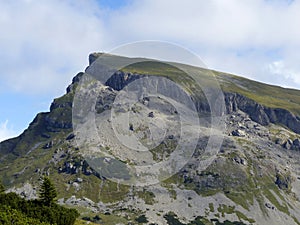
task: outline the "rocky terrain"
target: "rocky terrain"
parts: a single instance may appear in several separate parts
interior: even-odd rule
[[[65,95],[53,101],[49,112],[39,113],[23,134],[0,144],[0,178],[8,189],[26,198],[35,198],[40,177],[44,174],[49,175],[56,185],[59,193],[58,203],[78,208],[86,221],[97,216],[99,224],[227,224],[266,224],[300,224],[300,91],[280,88],[259,83],[224,73],[214,72],[223,91],[225,106],[222,118],[223,125],[219,127],[211,127],[213,122],[207,115],[210,107],[201,94],[192,95],[200,120],[197,124],[192,110],[187,110],[188,100],[173,86],[170,97],[176,96],[177,103],[170,104],[160,96],[144,96],[129,107],[122,105],[126,98],[121,99],[120,105],[115,106],[117,99],[130,84],[156,76],[160,73],[174,81],[178,81],[178,76],[169,75],[170,69],[159,68],[158,73],[152,66],[145,64],[116,71],[105,83],[88,82],[85,94],[91,95],[91,90],[97,90],[93,111],[95,116],[92,124],[87,120],[74,127],[74,110],[77,104],[73,102],[85,73],[80,73],[75,76]],[[186,162],[178,163],[177,167],[165,176],[159,177],[159,182],[155,182],[157,173],[147,175],[147,185],[137,185],[136,180],[140,181],[135,170],[131,170],[133,165],[140,166],[142,174],[146,174],[148,166],[170,158],[174,162],[183,160],[178,153],[172,158],[176,150],[189,156]],[[214,143],[220,143],[208,164],[203,164],[207,148],[210,144],[212,137],[216,138]],[[93,64],[101,54],[91,54],[87,71],[91,70]],[[183,79],[184,87],[190,91],[196,88],[188,81]],[[125,124],[115,124],[112,115],[125,119]],[[159,81],[162,90],[167,87],[167,81]],[[185,131],[184,141],[181,140],[181,128]],[[134,151],[130,151],[133,146],[139,150],[139,155]],[[124,116],[127,112],[131,115],[127,121]],[[143,152],[143,145],[152,150]],[[180,117],[181,112],[186,113],[185,117]],[[181,149],[175,149],[179,144]],[[112,160],[111,155],[117,156]],[[90,130],[94,126],[96,130]]]

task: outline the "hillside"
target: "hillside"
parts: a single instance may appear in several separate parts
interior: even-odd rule
[[[65,94],[52,102],[49,112],[39,113],[28,127],[20,136],[0,143],[0,179],[6,187],[26,198],[35,198],[40,177],[44,174],[50,175],[58,191],[58,203],[79,209],[82,219],[102,224],[262,224],[300,224],[300,177],[299,170],[300,148],[300,90],[287,89],[257,82],[233,75],[175,63],[160,62],[147,59],[134,59],[109,55],[107,59],[129,64],[116,71],[112,70],[111,76],[103,79],[103,71],[110,70],[100,65],[98,60],[103,54],[94,53],[89,56],[90,64],[84,73],[78,73],[73,79]],[[188,162],[179,162],[171,172],[161,175],[159,183],[152,182],[150,175],[147,185],[133,185],[140,179],[132,169],[134,165],[147,170],[147,165],[154,165],[172,157],[180,143],[183,153],[189,155]],[[133,90],[145,80],[151,83],[149,87],[159,87],[160,95],[144,96],[128,107],[122,104],[126,97],[118,101],[118,96],[122,96],[122,90]],[[122,118],[123,113],[128,113],[132,116],[124,128],[122,124],[113,125],[111,113],[116,106],[115,116]],[[140,152],[138,157],[129,148],[136,143],[133,135],[145,146],[151,148],[151,151]],[[209,162],[208,166],[202,167],[205,160],[207,146],[211,146],[215,154]],[[200,120],[196,123],[193,110],[186,95],[190,95]],[[159,96],[165,93],[178,101],[171,104]],[[92,111],[95,116],[92,124],[83,117]],[[84,99],[96,97],[94,108],[88,108],[90,102]],[[168,79],[180,85],[184,91],[171,84]],[[91,81],[88,75],[92,75],[102,82]],[[112,160],[106,155],[117,155],[116,159]],[[118,138],[114,137],[116,130],[120,132]],[[187,71],[196,76],[186,76]],[[156,81],[158,77],[167,78]],[[182,142],[182,130],[185,134]],[[182,111],[185,117],[180,118]],[[183,118],[186,124],[180,123]],[[218,92],[220,86],[222,93]]]

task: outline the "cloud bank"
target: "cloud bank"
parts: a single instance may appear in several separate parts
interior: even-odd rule
[[[0,24],[2,31],[0,46],[1,86],[21,92],[46,93],[64,89],[74,73],[83,70],[87,64],[87,55],[94,51],[109,50],[116,45],[137,40],[152,39],[174,42],[187,47],[198,54],[210,68],[236,73],[256,79],[275,84],[300,88],[298,58],[297,52],[300,48],[300,1],[275,0],[271,1],[255,0],[202,1],[195,0],[179,1],[163,0],[151,0],[131,1],[123,7],[114,9],[102,7],[100,1],[61,1],[57,0],[49,1],[39,1],[21,0],[19,1],[0,1]],[[274,69],[279,61],[287,69],[281,68]]]
[[[102,13],[92,1],[38,1],[22,0],[20,1],[0,1],[0,26],[2,30],[0,40],[0,49],[1,85],[1,89],[11,89],[20,92],[36,94],[39,93],[52,94],[64,89],[71,78],[77,72],[82,71],[87,64],[87,57],[88,53],[102,48],[101,43],[106,43],[103,30],[102,20],[97,17]]]
[[[122,9],[121,13],[117,11],[109,20],[112,33],[122,33],[124,40],[143,39],[157,39],[170,40],[188,47],[197,53],[210,68],[236,73],[258,80],[279,85],[300,88],[300,69],[297,62],[300,45],[300,13],[300,1],[275,0],[271,1],[256,0],[200,1],[191,0],[183,1],[166,1],[153,0],[149,1],[135,1],[133,5]],[[278,61],[282,62],[288,70],[293,71],[286,74],[286,70],[274,72],[271,68]]]

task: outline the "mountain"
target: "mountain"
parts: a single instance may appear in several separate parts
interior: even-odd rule
[[[94,53],[89,56],[89,65],[84,73],[79,73],[74,77],[65,94],[52,102],[49,112],[39,113],[28,127],[20,136],[0,143],[0,178],[6,187],[26,198],[35,198],[41,176],[47,173],[55,184],[59,194],[58,203],[72,207],[76,207],[81,213],[82,218],[102,224],[274,224],[300,224],[300,176],[299,172],[300,152],[300,91],[264,84],[233,75],[177,63],[161,62],[153,60],[128,58]],[[130,95],[136,91],[138,87],[143,87],[142,95]],[[115,65],[127,65],[121,69],[111,70]],[[164,159],[172,159],[171,164],[163,164]],[[140,149],[136,151],[128,151],[132,146]],[[211,146],[211,155],[207,154],[207,146]],[[164,165],[157,169],[148,165]],[[142,177],[133,168],[141,169]],[[128,120],[122,115],[132,115]],[[147,147],[151,151],[144,151],[143,146]],[[195,112],[200,119],[197,123]],[[101,56],[105,59],[99,62]],[[177,100],[168,102],[171,98]],[[173,84],[178,83],[181,88]]]

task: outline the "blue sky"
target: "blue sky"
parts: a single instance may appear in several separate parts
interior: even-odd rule
[[[97,2],[99,5],[99,7],[104,7],[114,10],[119,9],[125,6],[130,4],[131,3],[133,2],[130,0],[97,0]]]
[[[26,0],[12,1],[0,0],[0,26],[1,30],[0,41],[0,102],[1,106],[0,115],[0,141],[19,134],[27,127],[37,113],[43,111],[48,111],[51,101],[64,93],[73,76],[80,71],[84,70],[88,63],[87,59],[90,52],[101,51],[109,51],[116,46],[129,42],[144,40],[160,40],[175,43],[187,48],[197,54],[209,68],[237,74],[253,79],[282,86],[300,89],[300,66],[299,62],[300,40],[300,1],[280,0],[230,0],[222,1],[188,0],[184,1],[162,0],[96,0],[46,0],[42,1]]]

